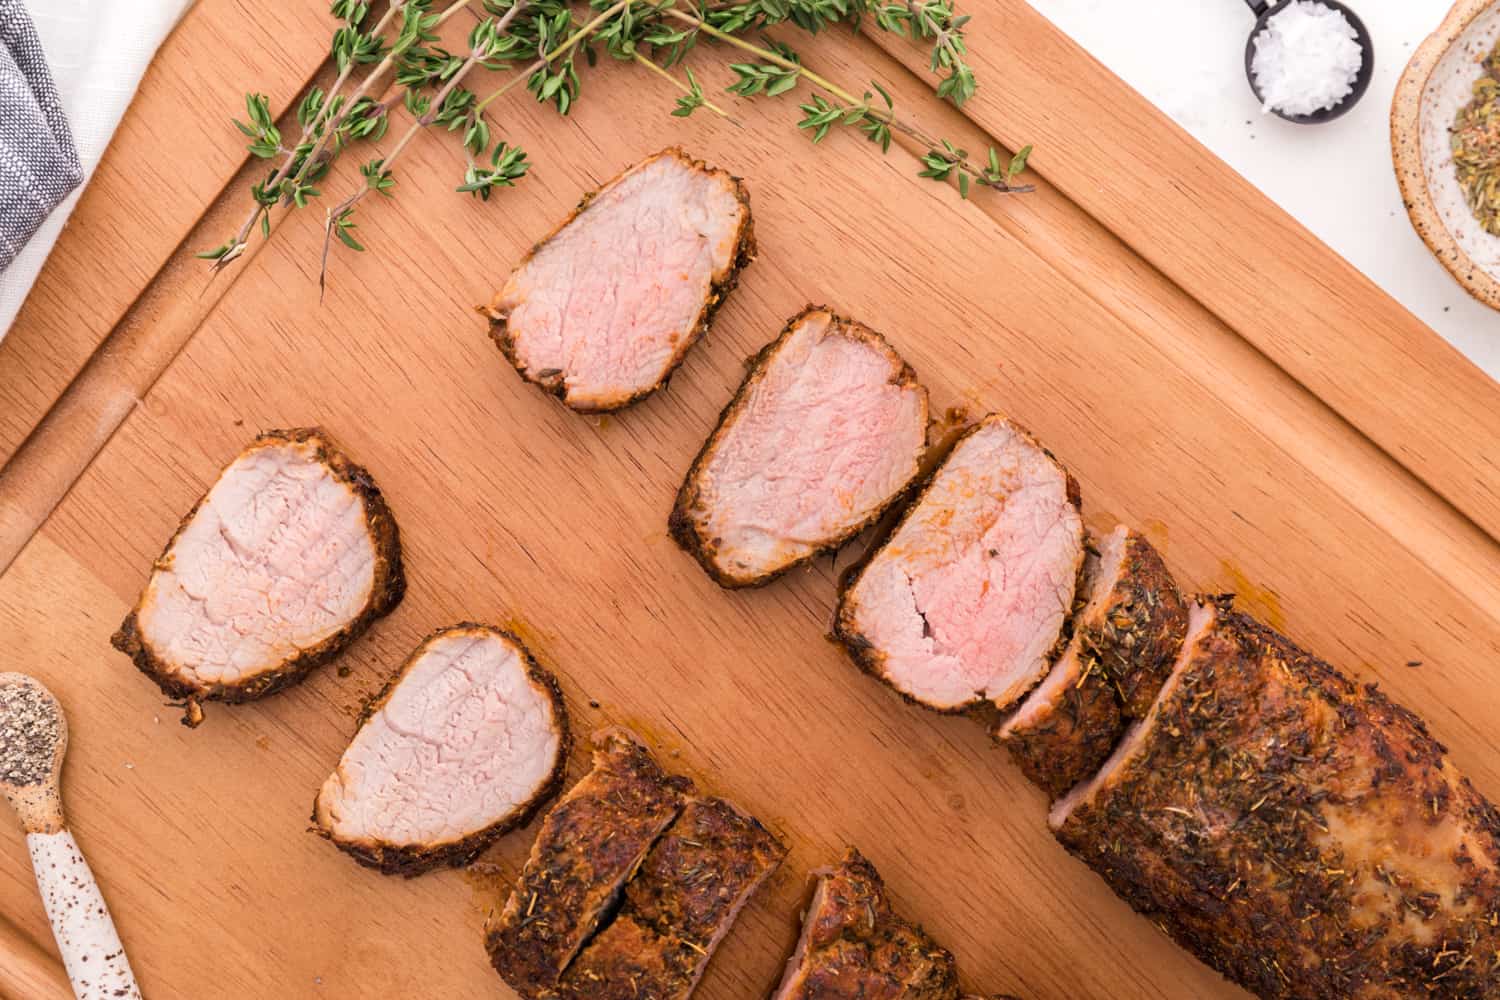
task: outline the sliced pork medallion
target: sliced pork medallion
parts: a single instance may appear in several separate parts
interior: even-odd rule
[[[517,638],[494,627],[467,623],[440,630],[425,640],[365,710],[353,741],[315,799],[313,817],[317,830],[361,863],[385,872],[413,876],[443,865],[460,866],[469,863],[500,835],[526,822],[562,785],[569,742],[567,714],[555,677],[541,668]]]
[[[615,728],[594,735],[594,768],[553,807],[543,822],[529,858],[505,906],[487,932],[487,946],[492,963],[504,981],[525,999],[555,995],[562,975],[583,946],[619,902],[625,882],[641,864],[656,841],[677,818],[693,785],[688,779],[666,775],[635,736]]]
[[[1057,460],[1028,433],[1003,417],[991,415],[964,433],[890,537],[846,582],[835,618],[834,633],[860,665],[915,701],[942,710],[960,710],[987,699],[1003,710],[1011,706],[1043,677],[1059,645],[1085,554],[1078,485]]]
[[[342,455],[319,429],[298,429],[263,433],[223,471],[213,486],[186,517],[155,564],[139,600],[111,642],[171,696],[185,701],[185,724],[198,725],[203,701],[243,702],[284,689],[341,651],[376,619],[392,610],[405,593],[399,539],[394,519],[371,475]]]
[[[891,909],[881,877],[865,858],[852,848],[839,866],[819,872],[812,901],[803,921],[801,936],[773,1000],[958,1000],[959,994],[955,960],[952,955]]]
[[[1116,689],[1126,718],[1139,718],[1146,713],[1174,663],[1187,627],[1187,605],[1160,555],[1145,537],[1121,524],[1100,543],[1097,572],[1093,576],[1088,599],[1074,623],[1085,653],[1091,656]]]
[[[1025,775],[1054,799],[1094,773],[1109,756],[1126,728],[1115,693],[1096,658],[1082,651],[1079,638],[1076,634],[1042,683],[1034,689],[995,734]]]
[[[1472,1000],[1500,995],[1500,813],[1459,774],[1419,720],[1371,686],[1362,688],[1272,630],[1220,604],[1194,605],[1181,653],[1153,708],[1132,729],[1100,774],[1055,804],[1050,820],[1060,841],[1102,875],[1122,897],[1212,967],[1259,996],[1278,1000],[1435,998]]]
[[[573,215],[529,253],[488,307],[492,338],[522,376],[581,412],[603,412],[627,406],[661,386],[707,328],[717,307],[737,283],[739,270],[752,258],[754,247],[748,195],[740,181],[721,170],[712,169],[674,148],[647,158],[584,199]]]
[[[618,916],[587,945],[564,976],[560,995],[578,1000],[684,1000],[694,991],[720,941],[729,931],[745,904],[786,855],[786,847],[754,819],[723,799],[693,799],[648,856],[637,875],[626,885],[624,901]]]
[[[895,501],[917,476],[925,445],[928,406],[926,392],[902,358],[876,332],[821,308],[808,307],[759,355],[685,478],[670,519],[671,535],[725,587],[754,586],[851,538]]]

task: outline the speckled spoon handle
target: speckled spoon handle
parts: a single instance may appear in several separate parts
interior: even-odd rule
[[[64,828],[56,832],[28,833],[27,840],[39,891],[77,1000],[140,1000],[141,996],[119,937],[95,878],[72,834]]]

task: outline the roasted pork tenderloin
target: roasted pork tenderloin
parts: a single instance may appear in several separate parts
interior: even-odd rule
[[[957,965],[952,955],[892,909],[882,880],[872,864],[852,848],[838,865],[816,873],[818,879],[797,945],[773,1000],[959,1000]]]
[[[995,734],[1025,775],[1055,799],[1097,771],[1116,746],[1129,719],[1145,714],[1175,660],[1187,625],[1187,606],[1161,557],[1144,537],[1121,525],[1098,543],[1097,555],[1086,559],[1082,605],[1073,621],[1073,637],[1045,679],[1000,726]]]
[[[1126,719],[1140,718],[1147,712],[1176,660],[1187,626],[1187,605],[1161,556],[1145,537],[1121,524],[1099,542],[1097,563],[1086,602],[1074,621],[1084,656],[1091,658],[1116,690]]]
[[[755,358],[743,382],[687,474],[669,521],[672,536],[723,587],[762,585],[792,567],[840,546],[879,517],[917,477],[925,446],[928,402],[914,372],[878,333],[820,307],[809,307]]]
[[[555,996],[565,970],[618,904],[626,882],[642,864],[654,844],[679,816],[693,787],[689,779],[667,775],[640,741],[624,730],[612,729],[594,735],[593,770],[568,791],[545,817],[526,864],[506,904],[485,935],[491,961],[503,980],[526,1000]]]
[[[1094,773],[1108,758],[1126,729],[1114,688],[1105,676],[1097,658],[1083,651],[1076,633],[1045,679],[997,729],[995,736],[1027,778],[1055,799]]]
[[[623,903],[616,917],[583,949],[563,977],[558,995],[569,1000],[686,1000],[696,988],[720,942],[733,926],[744,906],[785,857],[788,849],[756,820],[723,799],[703,798],[689,800],[680,816],[648,854],[640,870],[625,886]]]
[[[363,864],[387,873],[414,876],[438,867],[467,865],[500,836],[525,823],[561,789],[570,743],[567,712],[555,677],[540,667],[517,637],[490,626],[466,623],[440,630],[425,639],[362,713],[354,738],[316,798],[312,817],[317,831]]]
[[[1192,604],[1186,639],[1158,698],[1097,775],[1055,804],[1049,820],[1060,841],[1104,877],[1116,892],[1206,963],[1265,1000],[1406,1000],[1478,1000],[1500,996],[1500,813],[1459,774],[1416,716],[1392,703],[1373,686],[1361,687],[1271,629],[1229,609],[1226,602]]]
[[[573,214],[529,253],[487,307],[492,339],[525,379],[558,396],[568,406],[584,412],[604,412],[625,407],[661,387],[709,325],[715,311],[737,283],[739,270],[753,258],[754,244],[748,196],[742,182],[721,170],[713,169],[674,148],[647,158],[583,199]]]
[[[405,588],[397,524],[369,473],[343,455],[320,429],[306,428],[262,433],[228,467],[184,519],[155,564],[139,600],[110,641],[170,696],[183,702],[187,726],[201,723],[203,701],[246,702],[289,687],[338,653],[401,601]]]
[[[844,582],[832,632],[858,664],[913,701],[941,710],[958,711],[986,702],[1005,711],[1042,679],[1060,647],[1086,552],[1078,486],[1062,465],[1027,432],[1003,417],[991,415],[963,434],[887,540]]]

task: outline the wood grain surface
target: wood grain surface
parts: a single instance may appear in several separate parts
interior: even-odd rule
[[[1500,651],[1500,551],[1481,501],[1496,473],[1476,462],[1465,479],[1449,465],[1463,454],[1498,454],[1492,423],[1475,425],[1424,466],[1401,443],[1411,434],[1429,458],[1449,415],[1486,398],[1436,338],[1351,274],[1291,277],[1300,310],[1341,309],[1316,336],[1333,351],[1386,350],[1367,328],[1394,330],[1428,364],[1403,391],[1430,402],[1375,435],[1351,401],[1382,396],[1374,374],[1336,394],[1260,339],[1268,325],[1178,256],[1206,252],[1211,217],[1238,218],[1240,187],[1221,164],[1207,171],[1179,228],[1158,219],[1156,243],[1086,188],[1079,122],[1110,144],[1119,126],[1080,117],[1076,96],[1027,89],[992,69],[972,119],[922,99],[929,82],[869,39],[834,31],[803,51],[819,72],[852,82],[876,78],[930,126],[969,145],[1046,136],[1036,194],[965,201],[918,177],[909,150],[879,151],[846,134],[813,148],[795,129],[789,104],[724,99],[737,121],[667,118],[671,87],[619,65],[602,66],[569,119],[520,99],[505,106],[504,126],[536,160],[533,177],[487,206],[450,192],[462,159],[451,143],[424,138],[399,172],[400,198],[365,212],[360,232],[371,253],[337,255],[326,302],[317,301],[318,216],[294,217],[205,311],[187,309],[185,278],[151,292],[192,324],[141,385],[142,403],[108,414],[109,432],[63,480],[73,486],[0,577],[0,623],[9,639],[7,668],[32,670],[63,699],[74,740],[66,773],[72,825],[96,868],[148,997],[508,997],[486,963],[480,930],[530,846],[527,830],[505,838],[475,869],[401,881],[366,871],[306,831],[312,796],[349,739],[357,706],[431,628],[469,617],[515,627],[561,679],[580,732],[608,722],[635,726],[677,768],[757,814],[791,843],[792,855],[719,952],[698,996],[726,1000],[765,996],[791,947],[809,872],[854,843],[878,865],[902,908],[957,953],[966,988],[1038,999],[1243,997],[1133,914],[1046,834],[1044,802],[973,722],[916,710],[858,672],[825,637],[837,573],[859,546],[755,592],[724,593],[666,538],[665,522],[679,479],[742,375],[742,363],[807,302],[824,302],[883,331],[932,391],[934,409],[1003,410],[1032,428],[1078,476],[1095,530],[1125,519],[1147,531],[1187,586],[1240,593],[1248,608],[1422,714],[1483,792],[1500,796],[1500,694],[1490,677]],[[402,527],[412,584],[406,601],[341,660],[289,693],[246,707],[213,706],[195,732],[107,642],[172,528],[228,460],[262,427],[321,423],[378,479]],[[746,178],[762,254],[667,390],[619,416],[582,418],[518,380],[474,315],[526,248],[603,178],[671,142]],[[1021,3],[976,3],[974,51],[1075,53]],[[0,903],[17,940],[52,951],[18,836],[0,848]],[[1319,263],[1333,256],[1266,208],[1263,237]],[[1153,198],[1155,181],[1126,157],[1106,201]],[[1134,129],[1170,128],[1104,77],[1102,99],[1131,110]],[[725,54],[705,48],[694,65],[707,86],[728,83]],[[1258,249],[1224,262],[1224,281],[1258,265]],[[49,279],[81,290],[89,275],[60,266]],[[0,992],[25,976],[1,956]],[[324,191],[336,197],[356,179],[345,169]]]
[[[267,94],[275,107],[283,107],[302,89],[327,50],[326,18],[321,4],[264,5],[244,0],[198,0],[161,48],[99,166],[10,332],[0,342],[0,465],[9,458],[76,375],[244,161],[244,143],[227,118],[244,117],[243,94],[251,89]]]

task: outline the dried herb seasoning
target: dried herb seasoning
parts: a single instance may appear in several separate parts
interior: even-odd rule
[[[1471,213],[1487,232],[1500,236],[1500,41],[1482,64],[1483,74],[1473,85],[1473,99],[1458,112],[1451,134],[1451,147],[1458,178]]]

